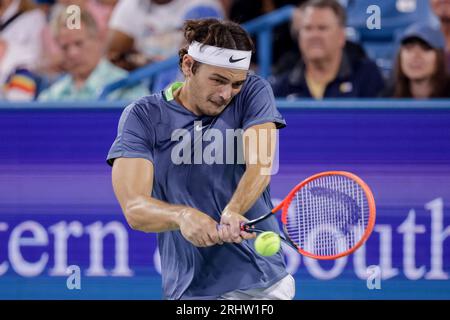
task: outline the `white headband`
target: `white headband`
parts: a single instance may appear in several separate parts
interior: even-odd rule
[[[249,70],[250,63],[251,57],[251,51],[246,51],[221,48],[213,46],[202,44],[194,40],[190,45],[188,49],[188,54],[197,61],[207,64],[221,67],[245,70]]]

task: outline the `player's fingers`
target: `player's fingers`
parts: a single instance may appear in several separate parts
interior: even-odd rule
[[[205,247],[209,247],[217,244],[217,243],[212,241],[212,240],[209,239],[205,241]]]
[[[251,239],[256,238],[256,234],[255,232],[251,233],[245,231],[241,231],[240,234],[240,235],[244,240],[248,240]]]
[[[208,232],[204,232],[202,235],[202,243],[204,247],[212,246],[212,245],[216,244],[211,238]]]
[[[218,230],[216,227],[216,224],[212,224],[210,229],[208,231],[208,239],[212,244],[210,245],[214,245],[219,243],[220,242],[221,242],[219,237]]]
[[[238,244],[242,242],[244,240],[240,235],[237,237],[233,237],[233,242]]]
[[[228,225],[221,225],[222,239],[222,241],[230,243],[233,242],[232,239],[230,229]]]
[[[202,230],[197,233],[196,233],[194,238],[196,242],[198,247],[204,247],[209,246],[210,239],[209,238],[207,232],[203,231],[206,229],[202,229]]]
[[[202,239],[196,238],[188,238],[187,240],[193,244],[194,246],[199,247],[204,247],[205,245]]]
[[[212,246],[213,244],[213,243],[209,238],[208,236],[205,236],[205,239],[203,239],[203,247],[205,247]]]
[[[209,225],[209,228],[205,229],[205,231],[203,237],[204,241],[206,246],[212,246],[218,244],[220,241],[217,228],[215,223]]]
[[[220,226],[220,230],[219,235],[221,241],[222,239],[222,242],[231,242],[231,240],[228,228],[226,225],[221,224]]]
[[[233,230],[234,232],[232,234],[232,238],[233,242],[238,244],[242,242],[243,240],[244,239],[240,236],[241,230],[241,224],[239,224],[239,229],[237,233]]]
[[[240,237],[241,226],[241,222],[239,219],[235,219],[231,222],[230,227],[231,235],[233,238],[237,238]]]

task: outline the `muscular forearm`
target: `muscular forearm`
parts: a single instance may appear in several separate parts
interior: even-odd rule
[[[133,229],[145,232],[161,232],[179,229],[179,225],[180,219],[187,209],[187,207],[179,205],[172,205],[162,201],[149,197],[140,197],[129,202],[123,210],[129,224]]]
[[[179,205],[172,205],[150,197],[141,197],[130,203],[124,211],[129,224],[133,229],[145,232],[162,232],[174,230],[179,230],[185,239],[194,245],[200,247],[210,246],[224,243],[219,237],[217,229],[217,222],[203,212],[191,207]]]
[[[243,215],[250,209],[266,188],[270,182],[270,175],[262,174],[261,167],[256,165],[252,166],[247,166],[247,168],[239,183],[237,188],[232,198],[228,204],[224,211],[229,210]]]

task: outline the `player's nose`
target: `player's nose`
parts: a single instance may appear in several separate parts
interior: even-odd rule
[[[232,95],[232,89],[231,85],[224,85],[226,86],[222,86],[219,91],[219,95],[222,100],[226,101],[230,100],[230,99]]]

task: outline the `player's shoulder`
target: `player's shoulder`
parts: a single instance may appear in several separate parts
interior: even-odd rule
[[[273,95],[272,87],[271,86],[269,82],[260,76],[255,74],[249,74],[244,84],[240,93],[241,98],[247,99],[261,95],[262,91],[265,94]]]
[[[255,74],[249,74],[246,80],[242,89],[242,92],[258,90],[265,89],[271,89],[271,86],[269,82],[260,76]]]
[[[161,93],[155,93],[150,95],[144,96],[134,101],[125,108],[124,114],[132,113],[141,118],[146,118],[153,122],[157,122],[160,118],[161,112],[161,104],[165,101]]]

